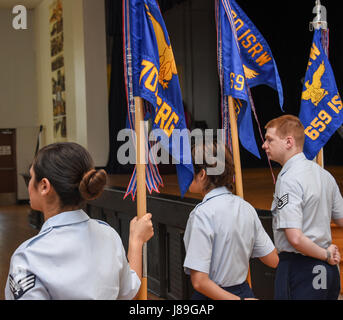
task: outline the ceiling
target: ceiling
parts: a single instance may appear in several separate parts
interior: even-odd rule
[[[12,8],[17,5],[23,5],[28,9],[32,9],[36,7],[42,0],[0,0],[0,8]]]
[[[32,9],[36,7],[42,0],[0,0],[0,8],[12,8],[15,6],[20,4],[25,6],[28,9]],[[184,1],[186,0],[158,0],[161,7],[161,10],[164,11],[171,8],[175,3],[179,3]]]

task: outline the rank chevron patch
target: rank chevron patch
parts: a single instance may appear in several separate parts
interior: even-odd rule
[[[281,198],[276,198],[278,199],[277,206],[278,209],[282,209],[284,206],[288,204],[288,194],[283,195]]]
[[[16,279],[12,277],[12,275],[9,276],[9,285],[15,299],[15,300],[20,299],[21,296],[26,292],[35,286],[36,275],[32,274],[28,274],[27,276],[22,278],[18,281],[14,280]]]

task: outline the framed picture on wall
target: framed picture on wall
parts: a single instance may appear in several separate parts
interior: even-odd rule
[[[66,116],[57,116],[59,117],[54,117],[54,140],[57,141],[65,141],[66,137]]]
[[[64,54],[64,44],[63,21],[63,9],[61,0],[55,0],[50,7],[50,14],[49,18],[50,28],[50,45],[51,67],[52,100],[53,104],[54,142],[67,141],[67,136],[66,124],[67,118],[66,110],[65,77]]]

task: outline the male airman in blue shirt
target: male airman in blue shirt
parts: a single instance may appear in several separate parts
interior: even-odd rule
[[[340,291],[340,277],[337,265],[341,259],[337,246],[332,243],[330,224],[332,219],[339,226],[343,226],[343,200],[335,180],[330,173],[322,168],[314,162],[306,159],[302,151],[304,142],[304,128],[299,119],[291,115],[285,115],[267,122],[265,140],[263,147],[269,159],[277,162],[283,167],[278,176],[275,188],[274,199],[271,209],[273,216],[273,228],[275,245],[279,253],[280,261],[277,269],[275,283],[275,299],[337,299]],[[320,282],[316,280],[318,276],[323,276]]]

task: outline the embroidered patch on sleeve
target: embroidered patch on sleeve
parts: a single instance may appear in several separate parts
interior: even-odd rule
[[[281,209],[286,205],[288,204],[288,194],[283,195],[280,199],[279,197],[277,203],[277,208],[280,209]]]
[[[15,276],[9,275],[9,286],[13,295],[15,300],[20,299],[28,290],[32,289],[35,285],[36,280],[36,276],[33,274],[28,274],[24,277],[21,277],[19,280],[15,279],[19,277]]]

